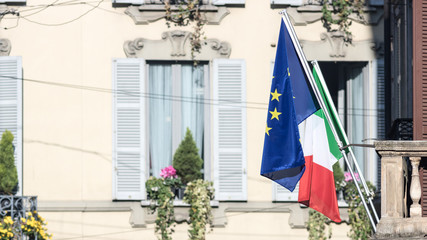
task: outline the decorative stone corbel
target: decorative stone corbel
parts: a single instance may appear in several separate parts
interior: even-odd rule
[[[189,38],[191,37],[191,33],[187,31],[182,31],[176,30],[163,33],[160,40],[151,40],[143,38],[138,38],[132,41],[126,41],[124,44],[124,50],[127,57],[135,57],[153,60],[210,60],[214,58],[229,58],[231,51],[231,46],[226,42],[222,42],[216,39],[208,39],[203,41],[200,53],[195,53],[195,59],[191,59],[191,48]]]
[[[320,35],[320,41],[312,41],[300,40],[301,45],[304,50],[306,54],[307,59],[311,60],[315,59],[319,61],[338,61],[344,59],[347,61],[364,61],[378,58],[378,47],[382,43],[377,43],[370,41],[354,41],[350,44],[344,41],[344,33],[340,32],[325,32]]]
[[[9,56],[11,49],[11,44],[10,40],[2,38],[0,40],[0,56]]]
[[[332,32],[322,33],[320,37],[322,41],[326,41],[329,43],[331,51],[329,55],[329,56],[334,57],[345,57],[346,55],[345,51],[344,50],[344,42],[345,44],[344,38],[345,36],[343,32],[337,31],[336,32]]]

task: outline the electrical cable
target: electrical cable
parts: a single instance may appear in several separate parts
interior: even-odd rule
[[[73,22],[81,18],[97,8],[103,1],[104,0],[99,0],[97,4],[87,11],[79,16],[71,20],[65,22],[52,24],[50,23],[43,23],[32,20],[29,19],[23,16],[19,16],[22,18],[32,23],[45,26],[60,26],[68,24]]]
[[[58,83],[44,81],[32,79],[24,78],[19,78],[8,76],[2,75],[0,78],[6,78],[42,84],[63,87],[72,88],[91,91],[108,93],[123,94],[128,96],[141,97],[152,99],[156,99],[172,101],[177,101],[191,103],[197,103],[207,105],[215,105],[222,106],[226,105],[231,107],[240,108],[247,108],[256,109],[267,110],[267,108],[260,107],[244,106],[237,106],[231,104],[247,104],[262,105],[266,106],[266,103],[250,102],[240,101],[224,100],[220,100],[204,98],[200,98],[177,96],[171,95],[157,94],[135,91],[129,91],[117,90],[102,88],[86,86],[72,84]]]

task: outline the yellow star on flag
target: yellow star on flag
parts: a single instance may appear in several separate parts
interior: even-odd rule
[[[279,115],[283,114],[281,112],[277,112],[277,108],[276,107],[274,111],[269,111],[272,115],[271,119],[272,121],[275,117],[278,121],[279,119]]]
[[[269,130],[273,129],[271,128],[269,128],[267,124],[266,127],[265,131],[268,136],[269,136]]]
[[[271,101],[275,100],[276,99],[279,103],[279,96],[283,95],[279,93],[278,93],[276,88],[274,94],[272,91],[271,93],[272,97]]]
[[[287,68],[288,76],[290,76],[290,73],[289,68]]]

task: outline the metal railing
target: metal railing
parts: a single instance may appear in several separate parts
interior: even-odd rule
[[[23,232],[21,226],[23,224],[21,220],[22,218],[27,219],[30,213],[37,212],[37,196],[22,196],[4,195],[0,195],[0,220],[10,216],[14,223],[13,224],[14,233],[15,237],[12,239],[28,240],[26,239],[37,240],[37,234],[33,237],[26,236]]]

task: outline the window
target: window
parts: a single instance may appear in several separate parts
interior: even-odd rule
[[[180,64],[154,63],[148,64],[148,76],[149,120],[149,157],[150,175],[158,177],[161,169],[172,164],[173,155],[184,137],[187,127],[191,131],[202,159],[205,159],[205,143],[204,138],[209,126],[208,123],[209,115],[207,110],[205,114],[205,105],[210,103],[204,99],[209,95],[208,65],[200,63],[196,66],[191,62]],[[206,106],[208,110],[210,106]]]
[[[113,59],[113,87],[114,91],[113,106],[113,198],[120,200],[139,200],[145,198],[145,181],[149,175],[158,176],[161,168],[170,165],[175,151],[185,134],[187,127],[191,130],[204,162],[204,175],[205,179],[214,181],[217,200],[246,200],[246,109],[245,64],[243,60],[216,59],[210,62],[201,62],[195,67],[192,62],[178,62],[146,61],[141,58]]]
[[[214,5],[243,5],[245,4],[245,0],[213,0],[212,3]],[[138,5],[147,4],[151,4],[151,2],[150,1],[138,0],[113,0],[113,3],[120,4],[129,4]],[[24,0],[16,0],[19,1],[26,1]],[[161,3],[158,1],[154,3]]]
[[[15,148],[14,154],[16,167],[18,174],[18,194],[22,195],[23,184],[22,177],[22,57],[17,57],[1,56],[0,59],[0,135],[6,130],[11,131],[14,137],[13,144]]]
[[[365,62],[319,62],[320,67],[335,105],[348,137],[349,143],[362,144],[373,140],[384,135],[384,131],[381,125],[384,121],[384,94],[383,83],[384,79],[383,74],[383,59],[379,59],[371,63]],[[378,180],[378,175],[380,175],[380,165],[378,156],[373,149],[357,147],[353,147],[354,154],[362,172],[366,180],[371,181],[374,185]],[[290,192],[282,187],[273,186],[273,201],[295,201],[298,197],[298,191]],[[340,166],[345,166],[343,161]]]

